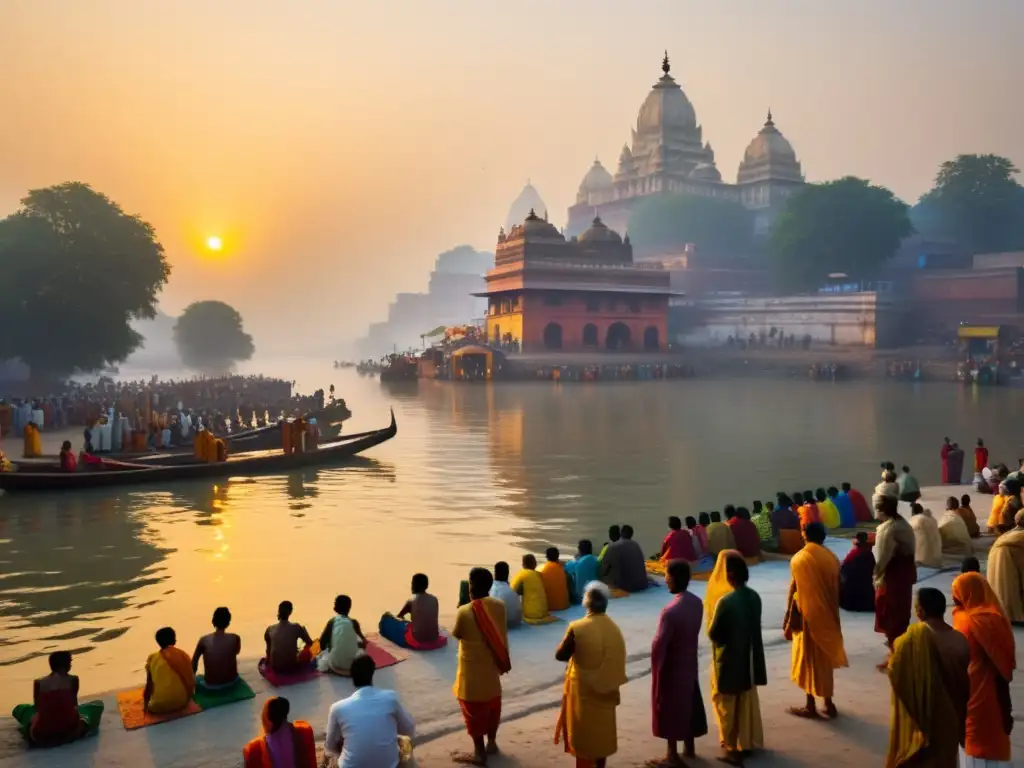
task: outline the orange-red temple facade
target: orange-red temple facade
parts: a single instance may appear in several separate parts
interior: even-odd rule
[[[487,336],[491,344],[517,347],[525,353],[568,351],[662,351],[666,350],[670,275],[661,265],[634,264],[631,245],[597,219],[579,238],[565,239],[556,228],[533,213],[508,233],[500,232],[496,253],[496,267],[486,275],[486,291],[478,295],[488,297]]]

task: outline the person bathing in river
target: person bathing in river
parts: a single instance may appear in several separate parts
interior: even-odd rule
[[[104,707],[100,700],[78,705],[79,677],[70,674],[72,659],[71,652],[58,651],[50,654],[49,659],[50,674],[34,681],[32,705],[23,704],[15,707],[12,714],[31,744],[37,746],[57,746],[76,740],[98,730]]]
[[[199,663],[202,659],[205,675],[196,677],[196,686],[208,690],[217,690],[233,686],[239,679],[237,659],[241,651],[241,640],[239,635],[226,632],[231,622],[231,613],[227,607],[218,607],[213,614],[212,621],[215,631],[200,638],[192,658],[192,668],[194,673],[198,671]]]
[[[176,634],[172,628],[165,627],[157,631],[155,638],[159,646],[160,650],[150,655],[146,663],[147,678],[143,696],[144,712],[156,714],[169,714],[183,709],[188,705],[195,690],[196,681],[190,660],[186,653],[176,647]]]
[[[310,664],[313,658],[312,649],[313,642],[304,626],[290,621],[294,605],[289,601],[283,601],[278,607],[278,623],[269,627],[265,632],[266,660],[272,670],[280,674],[295,674]],[[302,652],[297,649],[300,640],[303,644]]]
[[[363,653],[367,643],[358,621],[349,617],[352,606],[352,599],[346,595],[338,595],[334,602],[334,610],[336,615],[327,622],[320,638],[321,653],[318,659],[318,668],[322,671],[347,676],[349,675],[352,662]]]
[[[386,612],[379,621],[379,631],[381,636],[400,646],[418,650],[433,650],[444,647],[447,643],[447,638],[440,633],[438,621],[439,605],[437,598],[427,592],[429,581],[425,574],[418,573],[412,577],[411,590],[412,594],[396,616]],[[403,619],[407,616],[411,617],[407,622]]]

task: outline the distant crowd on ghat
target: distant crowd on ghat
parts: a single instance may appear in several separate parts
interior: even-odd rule
[[[803,696],[787,713],[810,721],[840,717],[834,671],[849,664],[843,640],[842,611],[869,612],[890,653],[877,667],[888,676],[891,691],[890,732],[885,766],[1010,766],[1013,719],[1009,685],[1015,668],[1015,644],[1011,622],[1024,623],[1024,466],[1001,479],[984,529],[995,536],[985,576],[972,552],[981,529],[969,496],[950,496],[939,520],[919,504],[920,488],[909,469],[886,464],[870,500],[850,486],[776,495],[776,501],[670,520],[659,552],[646,556],[629,525],[613,526],[599,552],[590,540],[581,540],[574,558],[563,563],[558,548],[547,548],[542,566],[528,553],[514,577],[507,562],[469,571],[450,636],[459,644],[454,689],[472,748],[454,761],[484,766],[497,751],[502,708],[501,677],[512,669],[509,630],[556,622],[555,614],[581,602],[587,615],[570,623],[553,656],[567,664],[563,700],[554,725],[555,740],[581,766],[603,767],[617,749],[616,711],[627,676],[626,641],[607,609],[610,601],[652,588],[666,587],[673,597],[660,614],[651,645],[652,735],[666,742],[666,752],[649,764],[680,767],[696,754],[697,740],[709,734],[709,716],[699,681],[698,640],[703,631],[711,641],[709,706],[717,728],[721,762],[740,766],[766,745],[757,690],[768,684],[762,629],[762,600],[749,583],[750,569],[769,551],[792,552],[783,630],[792,647],[791,680]],[[351,676],[356,692],[329,707],[324,752],[344,768],[395,768],[410,759],[414,722],[395,692],[372,686],[377,666],[395,661],[352,615],[352,598],[338,595],[332,617],[317,640],[292,619],[293,604],[281,602],[276,623],[267,628],[259,671],[268,681],[305,679],[323,672]],[[237,672],[242,639],[228,632],[231,616],[226,607],[213,614],[214,631],[199,639],[192,657],[177,648],[174,629],[160,629],[140,695],[145,713],[175,713],[218,694],[236,700],[254,695]],[[102,702],[77,703],[78,679],[70,674],[71,654],[59,651],[50,657],[51,674],[35,682],[34,702],[13,712],[28,739],[35,744],[61,744],[97,730]],[[264,703],[263,733],[243,747],[246,768],[317,766],[313,731],[307,722],[290,721],[288,699],[274,696]],[[402,610],[379,618],[379,635],[410,653],[442,649],[449,643],[438,622],[439,604],[425,574],[416,574]],[[947,623],[947,598],[935,588],[915,588],[918,566],[939,567],[943,552],[963,561],[952,587],[952,624]],[[854,547],[842,563],[824,544],[829,530],[857,528]],[[707,581],[703,600],[687,589],[693,580]],[[899,512],[901,499],[913,505],[909,521]]]

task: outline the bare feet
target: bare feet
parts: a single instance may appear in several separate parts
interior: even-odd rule
[[[487,761],[486,755],[479,755],[475,753],[456,752],[451,754],[451,758],[454,763],[466,765],[485,766]]]
[[[786,710],[788,714],[805,719],[819,719],[819,715],[816,709],[808,707],[791,707]]]

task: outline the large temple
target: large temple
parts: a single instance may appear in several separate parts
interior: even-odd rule
[[[630,211],[636,202],[651,195],[686,193],[739,201],[755,214],[755,232],[765,234],[773,217],[787,197],[804,183],[801,166],[792,147],[775,125],[770,109],[764,125],[747,147],[738,169],[736,183],[723,182],[710,141],[706,141],[693,106],[671,73],[667,51],[661,66],[663,73],[641,105],[630,143],[623,146],[614,176],[596,159],[581,181],[575,204],[568,209],[567,236],[580,235],[597,215],[613,230],[627,232]]]

